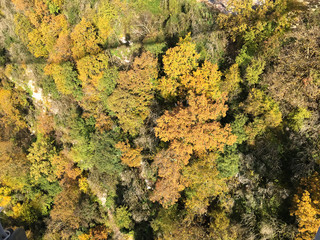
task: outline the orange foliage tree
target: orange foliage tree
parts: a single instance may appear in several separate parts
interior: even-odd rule
[[[61,31],[59,34],[58,38],[51,52],[49,52],[49,62],[57,63],[61,63],[59,62],[70,60],[72,54],[71,50],[72,42],[70,36],[69,31]]]
[[[205,192],[209,189],[201,185],[199,181],[199,177],[196,172],[191,170],[198,168],[207,162],[202,158],[210,151],[223,152],[225,145],[233,145],[236,141],[236,136],[231,133],[231,128],[229,124],[223,125],[218,121],[225,116],[228,109],[226,104],[227,98],[227,91],[223,91],[223,82],[221,79],[222,73],[218,70],[218,66],[206,61],[201,67],[198,67],[199,54],[197,53],[195,44],[191,42],[191,38],[189,34],[185,39],[181,39],[176,47],[167,51],[163,59],[164,69],[166,76],[159,80],[157,87],[165,98],[175,96],[186,98],[186,104],[181,103],[171,111],[165,111],[164,115],[157,120],[157,126],[154,128],[156,136],[162,141],[170,143],[169,148],[166,152],[174,156],[169,158],[161,152],[156,156],[154,164],[158,167],[158,179],[155,190],[150,200],[158,201],[165,206],[169,206],[175,203],[180,196],[179,192],[189,185],[196,197],[190,197],[187,204],[192,212],[204,213],[208,202],[208,197],[218,194],[222,191],[222,187],[218,190],[214,188],[214,194],[210,190],[206,196]],[[212,183],[219,183],[217,176],[218,172],[215,167],[211,168],[210,165],[215,166],[213,161],[206,169]],[[190,169],[184,167],[188,165],[191,155],[202,159],[199,163],[195,162]],[[170,164],[174,166],[174,173],[166,175],[162,174],[168,171],[166,166]],[[203,205],[196,201],[197,198],[203,200]],[[183,178],[181,174],[182,170],[187,177]],[[169,162],[163,166],[162,162]]]
[[[198,96],[191,94],[188,100],[188,106],[186,107],[181,105],[170,111],[166,111],[162,117],[158,119],[155,131],[156,136],[165,142],[174,140],[183,143],[199,155],[207,151],[215,150],[218,151],[222,151],[225,145],[231,145],[236,142],[236,137],[232,135],[230,125],[223,126],[218,122],[219,118],[224,117],[228,108],[225,104],[225,97],[214,103],[208,100],[204,95]]]
[[[155,164],[158,168],[158,176],[161,178],[156,182],[156,187],[151,200],[155,201],[159,201],[165,206],[171,205],[175,203],[179,196],[179,191],[183,190],[186,185],[180,184],[181,180],[181,169],[188,164],[191,154],[193,153],[200,157],[205,153],[211,151],[223,151],[225,145],[231,145],[235,143],[236,137],[231,133],[231,129],[229,125],[223,127],[217,120],[221,117],[225,116],[227,109],[223,98],[219,102],[211,103],[204,95],[198,96],[191,94],[188,100],[189,106],[185,107],[180,105],[171,111],[166,111],[164,115],[158,119],[155,129],[156,135],[162,140],[171,142],[169,153],[175,157],[169,158],[161,153],[155,157]],[[173,173],[166,175],[168,168],[161,162],[168,162],[167,164],[175,166]],[[217,170],[208,168],[212,173]],[[167,197],[168,193],[174,197]],[[189,172],[190,178],[191,175],[195,172]],[[195,186],[195,182],[190,183]]]
[[[48,111],[41,111],[41,112],[37,118],[37,133],[42,135],[46,136],[50,134],[50,132],[54,131],[54,120],[53,116],[48,113]]]
[[[64,239],[69,239],[73,235],[75,230],[79,228],[81,223],[81,219],[79,215],[80,211],[81,211],[79,206],[80,196],[81,193],[76,182],[75,181],[70,180],[64,184],[63,189],[54,199],[54,206],[51,211],[50,214],[51,221],[48,227],[48,232],[45,238],[48,239],[54,239],[57,237]]]
[[[69,158],[65,152],[61,152],[57,155],[53,156],[52,161],[51,159],[52,164],[54,167],[54,173],[56,176],[56,177],[60,179],[64,177],[75,180],[81,173],[81,169],[75,166],[75,163]]]
[[[122,162],[130,167],[139,167],[141,163],[142,159],[142,158],[141,154],[142,148],[131,148],[130,144],[128,142],[120,142],[116,145],[117,149],[118,147],[122,153],[121,158],[121,160]]]
[[[185,161],[191,157],[187,151],[182,155],[186,158],[181,157],[181,151],[178,155],[175,149],[170,148],[167,150],[163,150],[158,153],[154,159],[153,166],[158,169],[158,177],[160,178],[156,183],[155,190],[152,194],[150,198],[151,201],[157,201],[161,203],[165,208],[167,208],[177,202],[180,196],[180,192],[185,189],[186,183],[183,178],[181,174],[181,170],[184,166]]]
[[[101,112],[98,116],[97,114],[95,128],[101,133],[105,131],[107,131],[111,130],[114,123],[113,122],[110,116],[108,116],[102,113]]]
[[[33,6],[32,0],[12,0],[13,3],[18,10],[24,11],[31,7],[32,7],[32,4]]]

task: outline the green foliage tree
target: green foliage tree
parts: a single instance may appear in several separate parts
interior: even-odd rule
[[[245,112],[254,116],[254,120],[248,126],[246,132],[249,137],[250,141],[253,141],[255,137],[263,132],[268,128],[274,128],[280,125],[282,121],[282,115],[279,108],[278,104],[261,90],[253,88],[244,104],[242,104]]]
[[[84,95],[81,101],[81,106],[87,111],[92,114],[96,117],[98,117],[99,112],[103,111],[107,105],[100,101],[106,101],[108,97],[113,91],[116,85],[116,81],[117,75],[115,68],[109,68],[109,57],[105,54],[101,53],[96,55],[85,56],[77,61],[77,68],[79,73],[78,77],[81,83]]]
[[[226,146],[223,153],[220,153],[216,160],[217,168],[219,172],[219,176],[223,177],[224,178],[232,177],[233,176],[239,172],[239,168],[240,158],[236,143],[235,145],[230,146]]]
[[[128,212],[127,208],[123,206],[116,208],[115,220],[119,228],[123,228],[130,229],[132,225],[131,215],[130,212]]]
[[[291,112],[288,116],[288,124],[293,130],[298,131],[303,127],[304,120],[310,118],[311,116],[311,112],[304,108],[299,108]]]
[[[52,76],[59,92],[66,95],[74,95],[72,96],[77,97],[81,96],[81,94],[80,83],[81,83],[77,77],[77,73],[74,71],[74,67],[72,66],[71,62],[64,62],[66,63],[58,64],[51,64],[46,66],[44,70],[46,74]]]
[[[216,157],[214,153],[212,153],[204,157],[184,168],[183,173],[184,178],[187,183],[188,189],[186,192],[187,197],[185,204],[186,210],[188,211],[189,217],[197,215],[201,215],[206,213],[209,205],[210,198],[212,199],[216,197],[227,190],[226,187],[225,181],[218,176],[219,172],[216,167],[215,162]],[[207,179],[204,181],[202,180]]]

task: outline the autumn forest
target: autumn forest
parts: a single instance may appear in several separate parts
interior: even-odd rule
[[[1,224],[6,228],[23,228],[29,240],[56,240],[60,239],[83,240],[253,240],[313,240],[320,224],[320,3],[310,0],[118,0],[0,0],[0,206],[4,209],[0,214]]]

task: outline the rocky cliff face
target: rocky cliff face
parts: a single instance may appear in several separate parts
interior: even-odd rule
[[[228,4],[229,0],[198,0],[199,2],[203,2],[209,7],[217,11],[224,13],[231,13],[233,12],[229,9],[228,8]],[[252,1],[252,5],[253,7],[256,6],[263,4],[263,1],[265,0],[250,0]]]
[[[224,13],[230,13],[229,9],[228,11],[227,8],[227,4],[228,0],[197,0],[198,2],[202,2],[206,4],[206,5],[214,10]]]

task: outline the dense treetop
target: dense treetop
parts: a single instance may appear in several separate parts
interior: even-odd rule
[[[290,0],[261,1],[231,0],[225,5],[213,4],[208,1],[185,0],[12,0],[0,3],[0,128],[0,206],[5,207],[0,219],[5,228],[24,227],[29,239],[60,239],[83,240],[96,239],[135,240],[194,240],[313,239],[320,224],[320,144],[319,137],[320,57],[320,13],[315,3]]]

